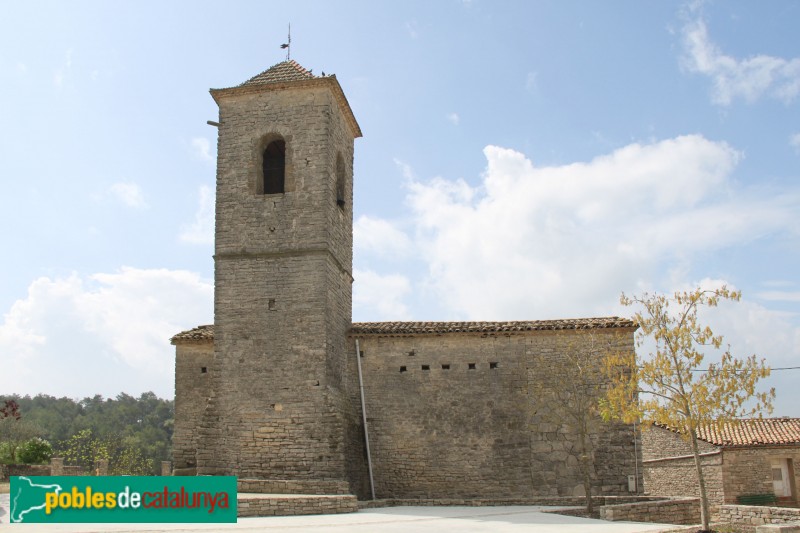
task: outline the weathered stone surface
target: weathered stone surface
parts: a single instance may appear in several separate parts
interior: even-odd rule
[[[800,447],[787,445],[773,446],[768,445],[748,446],[716,446],[702,441],[698,441],[707,493],[714,515],[717,506],[724,503],[736,503],[738,496],[773,493],[772,472],[772,460],[789,459],[792,465],[800,464]],[[664,496],[699,496],[696,468],[689,443],[674,432],[660,427],[652,427],[642,432],[644,485],[645,491],[650,494]],[[793,487],[800,487],[800,469],[792,468],[789,475],[794,475]]]
[[[237,517],[274,516],[285,516],[348,513],[358,511],[357,499],[351,495],[307,495],[299,496],[254,494],[240,493],[237,502]]]
[[[616,521],[648,522],[685,525],[696,524],[700,522],[700,500],[696,498],[678,498],[669,500],[611,505],[607,505],[600,508],[600,517],[605,520]]]
[[[209,380],[198,428],[180,437],[190,447],[190,438],[196,438],[197,474],[226,474],[249,478],[347,480],[345,437],[354,413],[343,390],[345,339],[351,316],[353,133],[332,87],[336,80],[321,80],[317,83],[303,81],[276,86],[266,85],[248,92],[213,91],[220,108],[216,206],[215,262],[215,334]],[[261,154],[268,143],[279,138],[286,142],[285,193],[260,195]],[[337,158],[344,163],[344,206],[337,205],[336,182]],[[176,466],[189,465],[191,460],[175,455]]]
[[[561,354],[600,337],[613,349],[632,350],[634,325],[622,319],[587,319],[530,323],[466,323],[441,331],[435,327],[382,327],[379,323],[351,332],[353,138],[361,135],[335,78],[318,78],[308,75],[272,83],[266,72],[259,84],[212,92],[220,108],[218,150],[215,249],[215,325],[176,337],[176,422],[173,446],[175,474],[237,475],[259,491],[323,488],[339,492],[343,482],[362,499],[369,491],[355,345],[357,337],[363,354],[364,386],[377,496],[384,498],[489,498],[572,497],[580,483],[575,430],[542,416],[550,392],[574,376]],[[596,491],[601,495],[627,494],[627,475],[635,473],[634,430],[629,425],[608,425],[591,438],[596,445]],[[261,195],[262,149],[277,138],[286,141],[285,193]]]
[[[794,525],[800,527],[800,509],[795,508],[791,508],[726,504],[719,507],[719,522],[723,523],[752,525],[773,524],[781,524]],[[779,531],[791,531],[782,529]]]
[[[496,498],[546,496],[570,496],[582,481],[573,450],[577,435],[542,418],[541,411],[549,408],[547,391],[573,378],[575,371],[559,353],[591,341],[586,331],[532,331],[513,334],[481,335],[458,333],[401,337],[362,337],[360,341],[368,421],[377,497],[382,498]],[[634,473],[634,434],[631,425],[608,424],[597,438],[595,486],[599,493],[627,494],[627,475]],[[632,332],[629,328],[592,333],[616,349],[632,349]]]
[[[175,387],[175,422],[172,440],[173,446],[173,460],[174,470],[177,475],[195,474],[198,430],[209,392],[209,371],[213,358],[213,342],[205,341],[185,341],[176,344]]]

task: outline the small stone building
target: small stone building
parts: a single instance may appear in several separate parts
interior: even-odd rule
[[[353,171],[354,140],[362,134],[336,76],[315,76],[294,61],[283,62],[235,87],[210,91],[219,107],[215,245],[215,323],[177,334],[171,341],[176,347],[175,427],[173,445],[175,474],[234,475],[267,492],[278,486],[312,494],[349,492],[363,498],[371,493],[367,466],[372,465],[375,495],[380,498],[528,498],[536,496],[573,496],[583,494],[575,430],[546,416],[550,394],[574,378],[575,371],[562,354],[600,344],[614,351],[632,351],[635,323],[618,317],[514,322],[408,322],[352,323]],[[602,495],[628,494],[629,476],[636,472],[636,432],[631,425],[607,424],[589,437],[595,445],[595,488]]]
[[[798,504],[798,489],[800,485],[800,419],[794,418],[743,419],[739,424],[718,427],[702,427],[698,435],[705,482],[710,502],[715,505],[737,503],[737,497],[774,494],[780,503],[792,505]],[[695,465],[690,442],[671,429],[656,425],[642,432],[644,486],[645,492],[652,495],[675,496],[697,496],[699,492]]]

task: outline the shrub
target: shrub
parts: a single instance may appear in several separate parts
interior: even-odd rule
[[[17,451],[17,456],[19,460],[26,464],[43,464],[49,461],[53,454],[53,450],[51,444],[47,441],[39,437],[35,437],[23,443]]]
[[[6,442],[0,442],[0,464],[13,464],[13,456],[11,447],[10,443]]]

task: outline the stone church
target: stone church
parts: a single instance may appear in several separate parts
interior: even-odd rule
[[[335,76],[315,76],[294,61],[284,61],[235,87],[210,91],[219,108],[217,169],[216,198],[214,323],[177,334],[171,339],[176,348],[174,467],[177,475],[234,475],[267,492],[279,487],[305,494],[354,494],[362,498],[453,498],[516,499],[584,494],[574,431],[544,415],[550,393],[571,378],[573,370],[563,356],[564,351],[598,341],[616,350],[633,350],[634,323],[617,317],[517,322],[394,322],[352,323],[353,187],[354,140],[363,134]],[[631,426],[611,423],[592,436],[595,447],[594,486],[599,495],[621,495],[629,492],[629,477],[637,472],[637,434]]]

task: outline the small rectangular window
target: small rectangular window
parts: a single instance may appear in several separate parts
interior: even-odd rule
[[[402,373],[407,371],[407,367],[405,366],[401,366],[400,368],[400,372]]]
[[[449,370],[450,368],[450,364],[442,364],[441,367],[444,370]]]
[[[421,365],[421,369],[425,371],[430,370],[430,366],[428,365]]]
[[[498,367],[498,363],[496,362],[490,362],[489,364],[489,368],[492,369],[497,369]]]
[[[268,309],[272,311],[276,310],[276,300],[271,298],[269,299],[268,300]]]
[[[207,367],[201,367],[201,373],[207,373]]]
[[[468,368],[469,370],[473,370],[476,369],[476,364],[474,363],[468,363]]]

